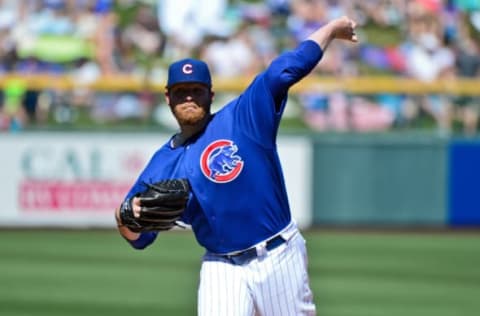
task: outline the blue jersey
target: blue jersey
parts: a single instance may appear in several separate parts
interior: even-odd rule
[[[146,189],[143,182],[151,183],[170,178],[188,178],[191,186],[191,197],[182,218],[184,222],[191,225],[198,242],[209,251],[216,253],[225,253],[245,249],[278,233],[290,223],[291,216],[284,179],[276,147],[276,136],[286,101],[288,89],[310,72],[321,59],[323,52],[315,42],[309,40],[300,44],[295,50],[283,53],[273,60],[267,69],[258,75],[243,93],[214,114],[204,130],[177,148],[172,148],[172,141],[167,142],[154,155],[128,194],[128,198]],[[142,248],[155,240],[156,233],[142,233],[139,243],[132,242],[133,247]]]

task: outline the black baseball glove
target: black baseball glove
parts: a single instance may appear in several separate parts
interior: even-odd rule
[[[156,231],[161,231],[168,230],[175,226],[180,218],[186,206],[189,196],[190,189],[188,180],[184,179],[172,179],[158,182],[153,184],[145,183],[148,188],[147,190],[125,201],[120,208],[120,218],[121,224],[127,227],[133,232]],[[134,216],[132,201],[137,196],[140,200],[141,209],[139,218]]]

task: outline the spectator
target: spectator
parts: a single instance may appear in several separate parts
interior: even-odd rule
[[[347,105],[345,96],[339,91],[332,95],[325,93],[316,92],[300,93],[299,98],[303,108],[303,118],[305,123],[314,130],[319,131],[323,131],[331,129],[341,131],[347,130],[349,126],[347,115]],[[289,19],[288,24],[291,34],[297,44],[303,37],[304,39],[315,29],[319,27],[328,19],[327,14],[326,5],[323,1],[315,0],[292,0],[291,7],[292,14]],[[343,60],[343,56],[334,44],[329,49],[331,53],[325,57],[322,64],[317,66],[315,71],[319,73],[328,73],[332,75],[339,75],[340,68]]]
[[[11,131],[16,131],[21,130],[24,126],[26,118],[25,110],[23,106],[23,99],[27,90],[26,84],[24,80],[18,79],[12,79],[7,82],[4,89],[3,96],[3,101],[1,114],[3,123],[1,124],[7,129]]]
[[[480,77],[480,48],[478,44],[470,35],[466,28],[462,28],[461,37],[455,44],[456,50],[456,75],[459,77],[467,78],[471,79]],[[462,96],[455,97],[455,102],[457,106],[456,117],[458,117],[463,126],[463,133],[470,136],[475,135],[477,132],[480,107],[480,97]]]
[[[221,77],[230,78],[241,76],[249,77],[258,72],[261,66],[260,61],[256,54],[254,39],[250,38],[246,24],[245,26],[239,29],[233,36],[226,38],[219,37],[213,38],[211,42],[207,42],[208,44],[204,45],[201,55],[202,57],[211,67],[212,72]],[[235,68],[231,66],[235,64]]]
[[[411,78],[426,82],[430,82],[451,77],[454,73],[455,59],[453,51],[442,42],[442,30],[441,25],[433,14],[424,8],[416,7],[411,7],[412,18],[409,25],[409,36],[411,40],[410,46],[407,52],[407,73]],[[421,109],[433,117],[438,127],[440,132],[450,133],[452,125],[452,106],[451,101],[448,96],[436,94],[422,95],[417,101]],[[429,10],[436,10],[437,6],[435,6]]]
[[[200,45],[205,35],[227,36],[231,34],[231,29],[225,19],[225,14],[227,7],[227,0],[213,0],[209,1],[207,7],[201,2],[193,0],[160,0],[157,2],[158,14],[158,18],[161,30],[165,33],[169,40],[166,53],[170,59],[175,59],[180,56],[195,55],[196,51]]]

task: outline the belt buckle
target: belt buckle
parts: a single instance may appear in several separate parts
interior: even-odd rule
[[[242,265],[252,260],[256,257],[256,253],[251,250],[255,250],[252,248],[250,248],[246,250],[238,253],[227,255],[226,258],[231,262],[237,265]]]
[[[267,246],[267,242],[263,242],[255,246],[256,254],[257,257],[264,257],[267,253],[268,251]]]

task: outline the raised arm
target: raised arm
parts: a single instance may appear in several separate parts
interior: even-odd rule
[[[345,16],[335,19],[318,29],[307,38],[314,41],[325,51],[332,40],[337,39],[345,40],[353,42],[359,41],[355,32],[356,23],[351,19]]]
[[[352,19],[345,16],[332,20],[315,31],[298,46],[293,50],[282,54],[272,61],[265,74],[266,83],[275,101],[275,107],[277,112],[281,111],[283,99],[287,94],[289,88],[310,73],[313,68],[319,63],[330,42],[336,39],[357,42],[358,40],[355,30],[356,24]]]

